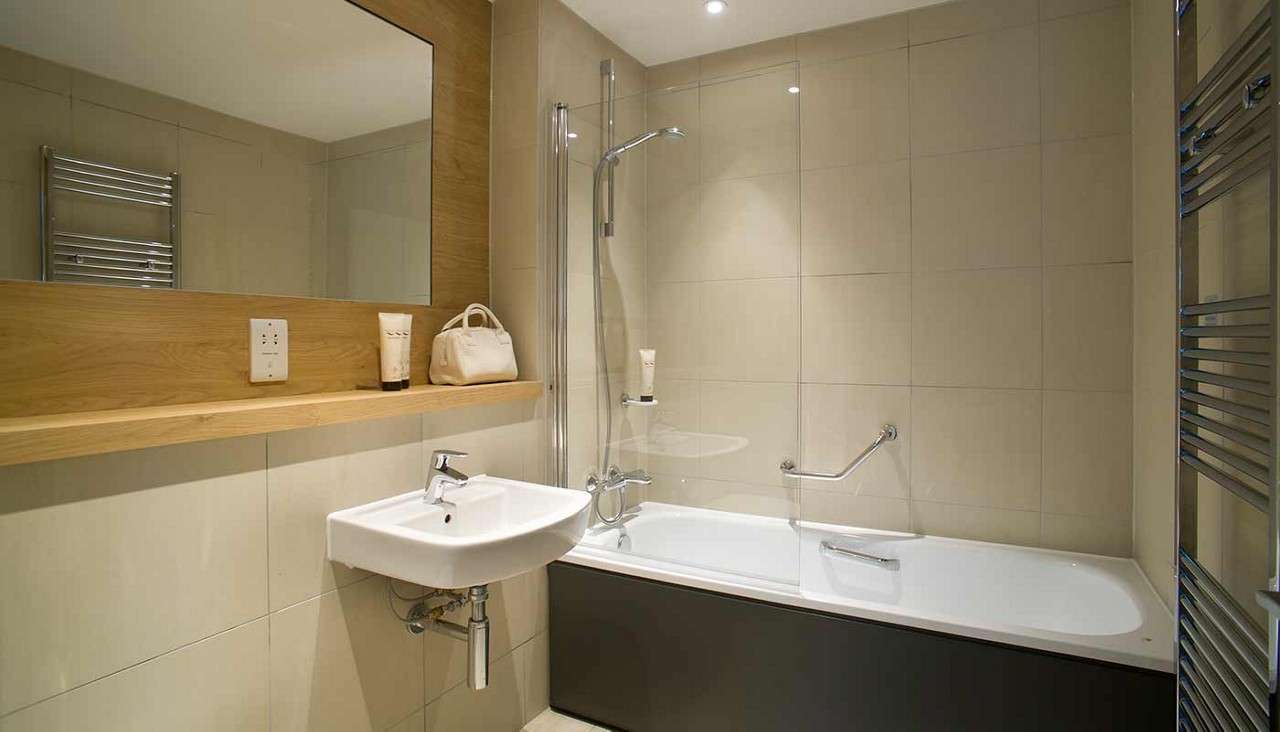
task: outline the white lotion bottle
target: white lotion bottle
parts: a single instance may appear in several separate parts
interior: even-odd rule
[[[383,391],[395,391],[403,389],[401,373],[403,361],[402,350],[407,339],[400,335],[400,313],[379,313],[379,346],[381,387]]]
[[[402,335],[403,343],[401,351],[401,385],[402,389],[408,389],[411,385],[410,377],[411,365],[411,340],[412,314],[400,314],[401,325],[400,328]]]
[[[639,400],[643,402],[654,402],[654,386],[656,353],[655,349],[639,349],[640,367],[640,391]]]

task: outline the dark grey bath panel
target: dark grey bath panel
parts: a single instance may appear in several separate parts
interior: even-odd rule
[[[869,731],[1015,730],[1021,732],[1165,731],[1174,729],[1174,675],[1154,672],[750,600],[558,562],[549,566],[551,706],[614,728],[635,732],[704,731],[846,730]]]

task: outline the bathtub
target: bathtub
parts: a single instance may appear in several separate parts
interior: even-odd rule
[[[1133,560],[981,542],[805,522],[646,502],[619,527],[593,529],[563,561],[755,599],[1167,672],[1175,672],[1173,619]],[[900,560],[897,570],[871,565],[819,548],[824,541],[870,554]]]
[[[785,693],[771,687],[790,664],[801,677],[820,667],[823,678],[860,678],[860,691],[881,699],[926,694],[925,679],[938,670],[912,664],[895,683],[867,673],[868,666],[893,669],[905,658],[938,654],[994,688],[1009,688],[1031,678],[1057,679],[1053,695],[1079,693],[1088,703],[1064,706],[1045,718],[1018,717],[1018,705],[1004,705],[1012,717],[985,717],[1003,696],[967,711],[935,717],[877,717],[863,705],[845,708],[825,721],[871,729],[983,728],[1104,729],[1124,718],[1128,729],[1158,729],[1173,710],[1174,635],[1172,618],[1133,560],[763,517],[647,502],[617,527],[594,527],[559,565],[609,573],[579,576],[570,571],[552,572],[552,630],[553,706],[626,729],[661,728],[664,705],[635,706],[634,698],[580,677],[633,677],[649,644],[666,644],[666,654],[687,655],[681,668],[704,668],[677,682],[683,671],[631,680],[628,686],[674,684],[665,697],[679,697],[682,689],[728,671],[701,658],[726,651],[723,644],[705,652],[692,650],[719,627],[757,628],[738,642],[754,650],[730,664],[736,669],[767,657],[769,670],[736,683],[748,689],[759,683],[759,697],[796,699],[815,693],[807,684]],[[814,706],[778,700],[728,725],[711,724],[707,729],[771,729],[769,724],[752,725],[776,712],[779,725]],[[735,718],[731,703],[713,704],[714,692],[690,695],[683,713],[722,721]],[[687,617],[663,617],[665,631],[654,636],[654,615],[707,615],[710,625],[682,636]],[[1023,694],[1029,709],[1046,709],[1061,700],[1051,695],[1032,701],[1039,688]],[[852,558],[830,546],[897,561],[894,567]],[[845,643],[855,661],[832,657],[828,644]],[[616,668],[600,660],[620,655],[636,657]],[[769,650],[773,636],[789,638],[786,645]],[[1123,705],[1131,702],[1145,710],[1141,715]],[[601,624],[615,631],[584,630]],[[829,708],[835,689],[822,698]],[[827,724],[813,719],[812,730]]]

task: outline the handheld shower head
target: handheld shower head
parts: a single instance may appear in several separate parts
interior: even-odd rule
[[[668,127],[646,132],[610,149],[604,154],[603,159],[612,162],[616,161],[626,152],[655,138],[662,137],[684,138],[687,134],[678,127]]]

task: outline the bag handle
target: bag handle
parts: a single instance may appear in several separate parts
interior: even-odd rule
[[[460,323],[464,331],[471,327],[469,323],[470,319],[473,314],[479,314],[482,318],[482,326],[486,321],[492,321],[498,331],[505,332],[505,328],[493,312],[481,303],[472,303],[461,313],[455,316],[451,319],[441,328],[441,333]]]

